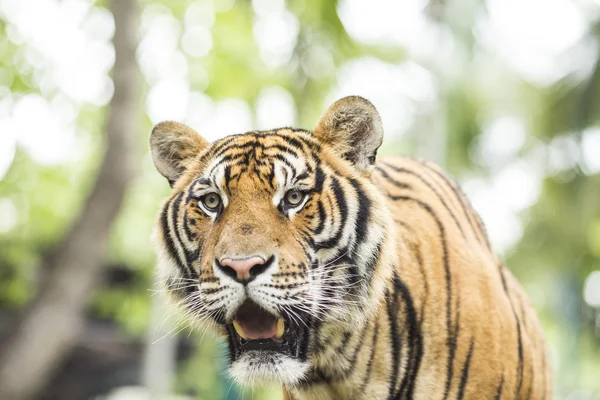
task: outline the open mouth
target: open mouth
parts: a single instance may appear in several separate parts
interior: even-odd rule
[[[308,329],[307,324],[297,325],[298,318],[280,318],[270,313],[251,300],[246,300],[238,310],[232,323],[228,324],[230,351],[233,361],[239,358],[244,352],[252,350],[257,351],[270,351],[298,358],[304,358],[306,352]]]
[[[246,301],[240,308],[236,314],[233,324],[236,333],[243,339],[247,341],[260,340],[266,340],[270,339],[276,342],[281,343],[285,329],[285,323],[283,319],[274,316],[261,308],[255,303],[251,301]]]

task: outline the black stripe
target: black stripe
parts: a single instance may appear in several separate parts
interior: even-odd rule
[[[198,276],[196,272],[192,267],[192,263],[196,260],[199,255],[199,247],[191,252],[187,250],[182,240],[180,232],[178,228],[178,216],[182,201],[184,197],[184,192],[182,191],[176,196],[174,200],[171,204],[171,214],[172,224],[174,232],[173,232],[177,241],[180,245],[184,253],[185,260],[185,264],[190,274],[193,279],[198,279]]]
[[[354,189],[358,198],[358,209],[356,219],[355,240],[353,248],[356,256],[359,246],[366,240],[371,217],[371,200],[366,194],[361,185],[357,180],[349,179],[349,182]]]
[[[184,278],[191,278],[189,271],[185,265],[181,260],[177,251],[174,244],[169,227],[168,223],[169,215],[169,207],[174,199],[172,199],[167,203],[165,204],[161,214],[161,225],[162,235],[167,248],[167,252],[168,252],[171,258],[176,264],[180,272]]]
[[[313,315],[309,313],[304,313],[301,315],[305,315],[304,323],[297,327],[303,334],[299,335],[298,340],[297,348],[297,352],[296,356],[303,362],[307,360],[308,356],[309,343],[310,333],[313,329],[315,320]],[[298,315],[299,311],[296,311],[296,315]]]
[[[501,380],[497,388],[496,393],[494,400],[500,400],[500,399],[502,395],[504,381],[504,377],[502,374]]]
[[[500,275],[503,288],[508,299],[511,304],[511,308],[512,306],[512,302],[510,298],[506,280],[503,272],[504,266],[502,263],[498,263],[498,271]]]
[[[330,176],[331,182],[331,186],[340,216],[339,224],[338,228],[333,236],[323,241],[315,243],[315,251],[322,249],[334,248],[339,242],[343,234],[346,224],[348,216],[348,205],[347,205],[344,192],[337,177],[333,176]]]
[[[491,249],[491,247],[485,226],[477,212],[473,208],[469,201],[462,190],[457,183],[427,163],[421,160],[418,160],[425,168],[434,173],[447,183],[447,185],[451,188],[461,204],[464,213],[474,233],[476,233],[471,218],[475,218],[480,234],[475,236],[485,244],[488,249]]]
[[[271,150],[277,150],[285,154],[290,154],[297,158],[301,158],[300,153],[290,146],[286,145],[274,144],[268,144],[270,145],[264,147],[264,151],[266,155],[271,156],[273,155],[268,152]]]
[[[234,338],[237,334],[234,330],[233,326],[231,324],[231,327],[228,327],[229,333],[227,336],[227,338],[229,361],[230,364],[234,362],[237,359],[238,355],[237,346],[235,346],[234,342]]]
[[[515,312],[515,318],[517,323],[518,343],[518,360],[517,377],[518,383],[515,392],[515,397],[519,399],[519,394],[521,390],[523,381],[524,360],[523,357],[523,348],[522,339],[521,324]],[[514,308],[513,311],[514,313]]]
[[[240,152],[242,153],[228,154],[224,155],[219,162],[219,164],[217,164],[211,169],[207,175],[211,175],[215,169],[223,165],[228,163],[231,164],[243,164],[247,163],[248,158],[248,154],[244,152]]]
[[[523,360],[523,347],[522,340],[521,325],[516,311],[512,300],[510,294],[504,274],[504,266],[500,262],[499,267],[499,272],[501,276],[502,284],[510,305],[515,320],[517,332],[517,346],[518,358],[517,379],[518,383],[515,389],[515,395],[517,398],[521,388],[522,384],[524,363]]]
[[[457,399],[459,400],[463,399],[466,386],[468,379],[471,359],[474,343],[474,339],[475,338],[471,337],[469,348],[462,372]]]
[[[389,290],[386,293],[386,299],[388,318],[390,326],[390,338],[392,349],[392,365],[389,390],[388,399],[391,400],[395,399],[395,393],[399,370],[398,372],[400,361],[400,354],[401,338],[398,331],[398,312],[399,310],[397,298],[394,293]]]
[[[410,189],[411,185],[407,183],[398,181],[390,175],[383,169],[377,166],[375,169],[385,178],[396,187],[404,189]]]
[[[259,170],[259,166],[257,162],[254,165],[253,171],[263,185],[267,186],[270,190],[275,191],[275,186],[273,186],[273,183],[270,178],[270,172],[273,168],[272,167],[268,168],[269,172],[269,174],[265,174],[263,169],[263,171]]]
[[[228,157],[232,157],[239,156],[257,148],[258,146],[264,150],[265,148],[262,143],[258,142],[255,138],[254,140],[249,136],[248,140],[241,143],[233,143],[228,146],[225,146],[218,151],[213,152],[213,158],[217,158],[229,152],[236,152],[224,156],[224,161]]]
[[[208,295],[218,293],[227,288],[223,287],[222,285],[221,287],[209,289],[201,289],[202,295]],[[218,298],[217,300],[219,300]]]
[[[378,337],[378,333],[379,325],[376,323],[374,327],[373,337],[370,349],[371,351],[370,357],[367,363],[367,369],[361,385],[360,390],[361,395],[364,395],[368,384],[371,378],[374,358],[376,353],[376,345]]]
[[[315,178],[315,192],[320,193],[323,191],[323,187],[325,180],[325,175],[321,167],[317,163]]]
[[[363,344],[365,336],[367,332],[369,325],[367,322],[362,329],[358,337],[356,345],[354,348],[352,356],[349,363],[350,367],[344,371],[345,378],[352,373],[356,366],[357,359],[361,349],[363,348]]]
[[[224,168],[223,173],[225,184],[228,188],[231,181],[231,167],[233,167],[229,164],[226,164]]]
[[[215,153],[232,142],[236,140],[239,140],[240,136],[241,135],[232,135],[218,141],[213,144],[213,146],[210,151],[210,156],[213,157]]]
[[[533,365],[533,360],[530,364],[529,362],[530,376],[530,383],[527,392],[526,397],[525,395],[524,399],[527,400],[531,399],[531,395],[533,388],[534,381],[534,377],[535,371]]]
[[[274,155],[273,158],[278,160],[285,164],[287,166],[292,170],[292,175],[295,176],[297,175],[297,171],[295,166],[289,162],[289,161],[285,156],[281,154],[276,154],[278,155]],[[289,179],[292,180],[292,178]]]
[[[456,304],[454,308],[456,311],[454,318],[455,320],[452,335],[454,339],[454,344],[456,347],[457,343],[460,329],[460,314],[461,310],[460,305],[460,298],[458,295],[456,299]]]
[[[441,195],[437,189],[435,189],[433,185],[416,172],[405,168],[398,167],[385,163],[383,164],[399,173],[404,173],[412,175],[416,177],[423,183],[437,196],[439,200],[450,215],[464,238],[467,239],[464,231],[455,214],[450,208],[444,199],[444,196]]]
[[[323,230],[325,226],[326,217],[327,217],[324,209],[322,200],[319,200],[317,204],[319,221],[317,226],[314,232],[315,235],[319,235]]]
[[[276,180],[275,175],[275,169],[272,165],[266,178],[269,182],[270,187],[274,188],[279,186],[279,184]]]
[[[302,181],[301,180],[309,178],[309,175],[307,171],[304,171],[296,177],[297,182],[298,181]]]
[[[253,140],[257,143],[260,138],[277,138],[282,140],[286,144],[303,152],[308,152],[308,150],[316,151],[320,150],[320,145],[316,142],[300,136],[301,133],[309,134],[307,131],[290,128],[288,129],[292,132],[281,132],[281,130],[267,131],[258,131],[242,133],[229,136],[214,143],[209,155],[213,157],[217,154],[227,151],[225,148],[230,145],[235,146],[236,144],[231,142],[242,141],[241,145],[245,144],[249,140]]]
[[[422,303],[420,308],[419,323],[420,327],[424,319],[425,313],[425,307],[426,307],[429,295],[429,284],[425,270],[422,253],[421,246],[419,242],[411,241],[407,243],[409,248],[414,254],[414,259],[416,260],[419,267],[419,270],[422,276],[422,281],[424,293],[422,297]],[[410,231],[410,228],[406,225],[403,226]]]
[[[303,158],[307,161],[313,159],[311,160],[315,160],[315,164],[318,164],[319,157],[317,153],[320,149],[319,144],[308,140],[299,136],[292,137],[284,134],[276,136],[284,141],[286,145],[290,145],[298,149],[298,158]],[[307,162],[306,166],[309,173],[311,173],[314,171],[314,167]]]
[[[280,134],[278,136],[285,140],[286,144],[296,148],[303,153],[310,153],[309,149],[314,150],[314,145],[308,143],[305,139],[298,137],[300,136],[293,137],[288,134]]]
[[[517,300],[519,310],[520,320],[522,321],[523,327],[526,331],[528,330],[527,319],[526,317],[525,306],[523,299],[518,293],[514,293],[517,295],[516,301]]]
[[[328,384],[332,382],[332,378],[325,373],[325,372],[320,369],[315,369],[309,373],[310,375],[302,379],[298,384],[300,387],[304,387],[309,388],[309,387],[321,384]]]
[[[421,363],[423,354],[423,341],[420,326],[417,321],[417,315],[412,297],[408,288],[400,278],[396,271],[394,274],[394,282],[395,292],[401,295],[405,309],[406,320],[404,325],[407,329],[408,335],[407,341],[408,353],[408,359],[404,376],[401,382],[399,391],[395,399],[412,399],[414,395],[415,386]]]
[[[456,348],[456,339],[453,334],[452,313],[452,282],[449,263],[449,257],[448,253],[445,229],[438,216],[428,204],[414,198],[407,196],[395,196],[387,194],[391,199],[397,201],[410,201],[415,203],[429,214],[433,218],[437,225],[439,231],[443,254],[443,261],[445,273],[447,300],[446,309],[446,320],[448,336],[447,343],[449,351],[447,366],[447,377],[444,395],[444,399],[446,399],[450,390],[451,382],[453,377],[454,371],[453,361]]]
[[[347,275],[349,284],[352,290],[357,290],[356,285],[360,278],[360,273],[357,265],[355,261],[351,255],[351,251],[345,246],[340,248],[332,258],[337,266],[342,266],[347,270],[346,275]],[[330,270],[329,277],[333,276],[334,269]]]
[[[488,233],[487,235],[487,230],[480,216],[476,211],[471,208],[472,210],[471,214],[473,215],[477,222],[481,232],[481,234],[483,237],[484,242],[489,250],[492,250],[492,247],[490,243]],[[469,201],[468,200],[465,195],[464,199],[467,203]]]
[[[349,350],[348,347],[349,340],[351,339],[353,331],[349,330],[345,330],[339,333],[341,333],[341,338],[339,342],[336,346],[332,346],[331,348],[333,351],[332,353],[337,355],[341,357],[345,356],[344,350]],[[339,338],[337,334],[335,338]]]
[[[368,262],[363,266],[367,277],[367,281],[369,281],[373,274],[375,270],[375,266],[376,266],[380,258],[381,252],[383,245],[383,241],[378,241],[375,247],[369,250],[369,255],[370,257]]]
[[[191,231],[189,224],[189,218],[185,216],[183,225],[184,229],[184,232],[188,241],[192,241],[196,239],[196,234]]]
[[[197,196],[195,196],[195,192],[205,188],[210,187],[211,183],[209,179],[202,177],[201,177],[193,181],[190,185],[187,192],[189,198],[197,199]]]
[[[358,209],[356,219],[355,237],[352,249],[353,259],[351,264],[356,265],[359,259],[360,253],[367,253],[370,257],[367,263],[362,266],[363,270],[362,273],[370,280],[374,271],[374,267],[378,261],[380,256],[382,245],[382,241],[378,241],[374,249],[370,248],[368,252],[361,252],[360,246],[366,242],[368,234],[368,228],[371,221],[371,212],[372,202],[370,198],[366,195],[365,191],[357,180],[349,179],[349,182],[353,187],[358,198]],[[356,280],[351,280],[350,283],[353,284],[357,282],[361,271],[357,271]],[[353,285],[352,288],[358,289],[357,285]]]

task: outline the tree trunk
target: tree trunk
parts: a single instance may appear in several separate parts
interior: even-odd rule
[[[152,305],[152,317],[150,323],[144,357],[143,366],[143,383],[148,391],[150,400],[167,398],[170,392],[172,380],[176,367],[176,356],[178,340],[177,335],[173,333],[172,319],[168,314],[171,310],[164,293],[160,292],[153,296]]]
[[[59,245],[53,257],[44,260],[43,270],[48,271],[48,275],[15,330],[15,334],[8,340],[0,355],[0,400],[23,400],[32,398],[42,389],[75,341],[83,325],[85,307],[99,279],[105,259],[109,230],[120,209],[126,189],[134,174],[134,134],[136,130],[138,93],[138,76],[135,58],[138,28],[138,13],[136,0],[112,0],[110,6],[115,22],[115,63],[113,72],[114,96],[109,106],[106,130],[106,151],[95,186],[86,202],[79,218]]]

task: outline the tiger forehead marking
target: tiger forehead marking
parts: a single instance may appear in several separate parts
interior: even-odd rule
[[[305,187],[315,169],[315,160],[316,154],[313,149],[318,148],[317,144],[302,131],[292,131],[287,129],[278,131],[252,133],[238,136],[215,143],[215,148],[202,158],[211,160],[205,172],[208,179],[228,192],[237,189],[243,176],[247,176],[257,189],[265,191],[278,191],[280,196],[282,190],[294,183]]]
[[[519,284],[491,250],[483,224],[457,185],[431,164],[407,158],[374,161],[382,139],[381,121],[374,107],[361,97],[349,97],[336,102],[321,118],[314,131],[290,129],[252,132],[228,137],[210,144],[188,127],[174,122],[161,123],[154,129],[150,141],[154,163],[174,189],[161,208],[154,233],[158,257],[158,271],[167,288],[193,321],[206,325],[229,345],[229,373],[242,384],[281,383],[287,399],[551,399],[550,369],[540,325]]]

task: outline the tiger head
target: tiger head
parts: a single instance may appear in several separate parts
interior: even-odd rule
[[[333,104],[322,117],[313,132],[287,128],[268,131],[255,131],[226,137],[210,144],[190,128],[175,122],[162,122],[153,129],[150,140],[151,151],[156,168],[170,183],[173,192],[160,209],[154,234],[160,276],[168,291],[195,321],[202,323],[228,342],[230,374],[241,383],[274,381],[290,386],[300,383],[314,365],[332,334],[360,328],[383,300],[385,284],[392,274],[392,223],[383,197],[369,180],[376,153],[382,141],[381,119],[371,103],[359,97],[347,97]]]

